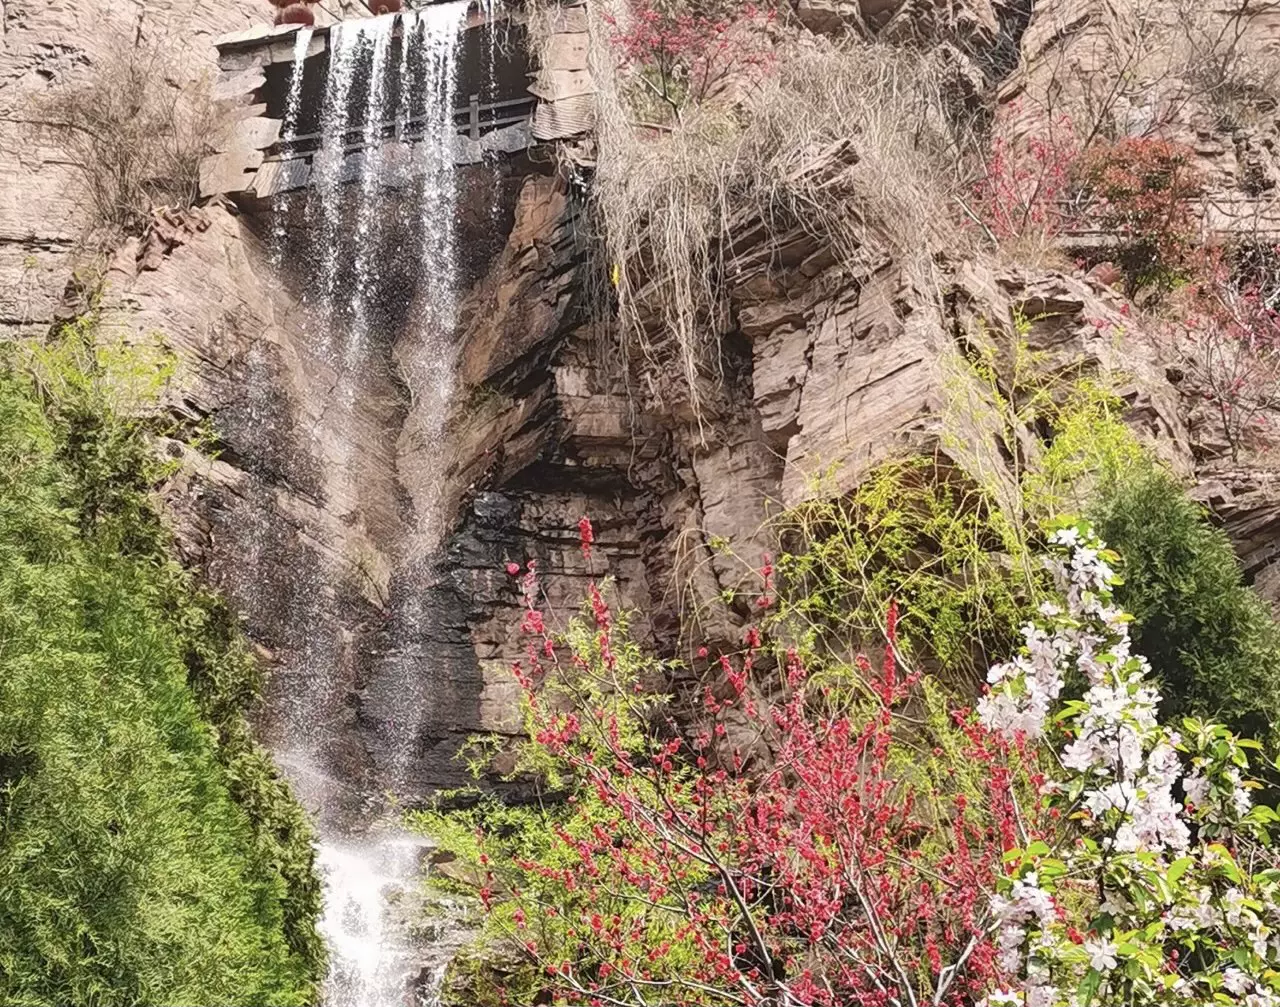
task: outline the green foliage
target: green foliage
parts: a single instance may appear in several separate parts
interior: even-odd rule
[[[1080,380],[1071,387],[1062,404],[1053,408],[1046,418],[1051,430],[1036,466],[1024,474],[1022,482],[1022,494],[1026,512],[1041,521],[1084,511],[1100,485],[1111,484],[1130,471],[1150,464],[1149,456],[1130,429],[1123,422],[1124,402],[1090,380]]]
[[[1247,736],[1277,738],[1272,723],[1280,719],[1280,630],[1265,604],[1242,580],[1239,563],[1226,536],[1210,525],[1202,509],[1190,499],[1174,477],[1160,468],[1123,420],[1124,403],[1092,378],[1037,378],[1037,361],[1021,348],[1025,325],[1016,319],[1010,378],[1000,379],[993,352],[968,367],[987,420],[995,425],[1010,456],[1018,456],[1018,430],[1043,430],[1033,453],[1034,461],[1018,467],[1019,493],[1015,508],[1027,528],[1065,514],[1088,512],[1100,537],[1125,557],[1125,583],[1116,588],[1116,601],[1133,614],[1135,648],[1149,658],[1163,687],[1162,718],[1175,723],[1186,714],[1223,720],[1232,730]]]
[[[1034,459],[1028,457],[1027,432],[1053,419],[1063,398],[1069,395],[1077,375],[1056,373],[1044,353],[1031,350],[1027,342],[1033,325],[1044,317],[1029,318],[1016,308],[1011,318],[1012,334],[1007,340],[980,317],[962,352],[949,359],[954,371],[947,382],[948,406],[941,446],[950,458],[1007,513],[1013,532],[1025,541],[1032,521],[1027,515],[1020,488]]]
[[[323,966],[323,948],[314,927],[320,896],[305,817],[249,733],[244,711],[257,693],[257,673],[227,610],[168,557],[168,536],[148,496],[165,469],[147,444],[146,403],[172,367],[162,352],[93,346],[91,321],[66,329],[46,345],[9,346],[0,362],[0,1001],[9,1004],[308,1004]]]
[[[968,414],[980,418],[980,426],[995,430],[1008,458],[1014,460],[1019,493],[1006,505],[1026,542],[1037,525],[1066,514],[1087,512],[1101,538],[1125,557],[1125,583],[1116,588],[1116,601],[1133,614],[1135,649],[1149,658],[1163,687],[1162,719],[1175,723],[1186,714],[1223,720],[1231,729],[1245,736],[1278,738],[1272,724],[1280,719],[1280,630],[1265,604],[1242,580],[1239,563],[1225,534],[1215,529],[1173,476],[1160,468],[1123,420],[1125,403],[1091,377],[1047,377],[1043,363],[1025,349],[1026,321],[1014,318],[1013,348],[1000,355],[992,344],[990,331],[981,332],[986,351],[965,366],[966,388],[979,391],[967,401]],[[968,467],[983,472],[981,459],[965,457]],[[1026,431],[1042,432],[1028,449]]]
[[[450,866],[430,873],[428,884],[441,891],[473,900],[486,881],[492,855],[506,865],[519,859],[542,863],[556,850],[552,829],[567,819],[563,805],[552,801],[529,806],[513,806],[492,795],[466,790],[438,794],[439,808],[409,813],[407,826],[431,838],[437,847],[436,857]],[[464,1003],[469,1007],[505,1007],[510,1004],[533,1004],[543,984],[542,977],[520,955],[517,948],[508,948],[510,934],[516,932],[516,904],[502,899],[479,920],[482,930],[474,946],[450,962],[448,980],[444,985],[448,1003]],[[564,929],[563,918],[551,917],[539,922],[541,934]],[[500,975],[495,966],[507,965]],[[594,800],[584,789],[582,798]],[[455,995],[464,992],[465,1001]]]
[[[779,559],[779,607],[771,625],[804,642],[809,660],[844,659],[879,643],[884,614],[892,598],[901,605],[900,642],[905,654],[954,684],[984,677],[987,667],[1009,655],[1046,585],[1041,571],[1029,558],[1044,519],[1084,508],[1099,480],[1123,471],[1146,456],[1122,420],[1123,403],[1094,380],[1072,374],[1047,374],[1044,360],[1025,346],[1031,321],[1016,314],[1011,349],[1001,354],[984,329],[983,350],[961,363],[962,375],[953,384],[953,425],[991,431],[1003,457],[997,466],[955,434],[944,437],[944,448],[959,466],[921,457],[886,464],[873,472],[850,496],[839,498],[819,485],[816,498],[784,513],[776,523],[784,551]],[[1038,429],[1049,433],[1042,442],[1027,433]]]
[[[785,512],[776,522],[783,549],[778,561],[778,608],[770,628],[802,641],[810,658],[850,661],[857,652],[880,645],[885,614],[892,599],[900,605],[899,644],[908,660],[922,660],[951,680],[980,677],[991,662],[1008,653],[1038,588],[1038,576],[1025,561],[1024,538],[987,495],[925,457],[882,466],[845,499],[824,494]]]
[[[1117,601],[1135,616],[1134,649],[1148,657],[1162,686],[1161,718],[1173,721],[1188,715],[1218,719],[1243,736],[1280,740],[1275,726],[1280,723],[1280,629],[1264,601],[1243,582],[1240,564],[1225,533],[1211,526],[1202,508],[1188,497],[1174,477],[1148,461],[1103,484],[1091,514],[1098,534],[1125,557],[1124,584],[1116,589]]]
[[[895,745],[890,757],[890,766],[895,778],[909,784],[920,803],[930,805],[926,816],[938,823],[950,820],[955,795],[964,794],[971,807],[981,807],[989,780],[990,767],[970,758],[968,738],[956,721],[956,713],[967,706],[955,694],[932,676],[921,677],[909,720],[904,716],[896,726]],[[937,836],[924,835],[921,840],[923,849],[936,844]]]

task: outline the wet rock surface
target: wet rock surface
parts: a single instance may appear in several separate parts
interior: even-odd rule
[[[335,789],[341,814],[360,815],[373,781],[391,779],[410,801],[466,779],[453,754],[476,731],[516,732],[517,694],[506,665],[519,647],[519,590],[504,565],[535,559],[554,611],[573,611],[589,578],[611,574],[640,639],[688,659],[700,644],[735,646],[750,612],[723,599],[750,579],[750,568],[771,545],[766,523],[772,509],[805,498],[814,468],[836,464],[843,490],[879,461],[906,451],[941,452],[955,375],[947,363],[976,339],[1008,340],[1018,319],[1036,318],[1027,339],[1058,365],[1117,377],[1137,430],[1197,491],[1232,536],[1260,590],[1280,599],[1280,489],[1265,463],[1224,464],[1189,407],[1174,350],[1124,316],[1122,299],[1096,274],[975,262],[940,262],[936,283],[924,284],[872,234],[856,263],[838,263],[802,229],[776,235],[746,215],[734,229],[738,270],[729,283],[732,325],[721,337],[724,379],[699,425],[681,405],[674,374],[660,405],[621,359],[589,238],[580,192],[549,161],[504,179],[502,222],[468,273],[456,340],[458,383],[443,436],[424,423],[402,377],[415,352],[412,335],[389,322],[373,346],[356,395],[335,397],[335,366],[316,350],[297,284],[274,264],[266,224],[224,201],[165,215],[111,258],[102,303],[103,331],[134,341],[160,333],[182,362],[165,401],[170,413],[217,431],[209,451],[195,452],[165,491],[183,557],[231,596],[272,671],[263,732],[281,732],[279,697],[313,689],[319,666],[337,670],[336,687],[316,696],[310,723],[327,755],[315,793]],[[1017,64],[1001,90],[1010,131],[1032,129],[1026,110],[1049,102],[1053,66],[1089,67],[1115,39],[1114,6],[1085,0],[932,5],[927,19],[913,3],[811,1],[797,11],[814,29],[940,35],[987,76]],[[69,284],[84,213],[75,175],[12,115],[0,120],[0,329],[6,334],[47,332]],[[107,26],[136,31],[136,10],[6,0],[0,54],[0,100],[12,109],[92,66]],[[1184,132],[1214,177],[1218,204],[1262,219],[1277,180],[1273,122],[1226,127],[1189,103]],[[143,34],[177,22],[195,53],[216,35],[261,19],[256,0],[207,10],[176,2],[147,9]],[[577,521],[592,517],[598,541],[590,564],[578,549]],[[412,520],[431,500],[444,518],[424,540]],[[993,451],[990,431],[975,425],[965,441]],[[1125,116],[1143,112],[1126,97]]]

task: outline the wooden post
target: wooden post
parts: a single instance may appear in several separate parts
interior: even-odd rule
[[[478,141],[480,138],[480,121],[479,117],[480,105],[480,98],[479,94],[471,94],[470,99],[469,110],[470,138]]]

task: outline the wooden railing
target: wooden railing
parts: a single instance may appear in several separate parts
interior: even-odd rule
[[[454,109],[456,132],[478,141],[484,134],[529,120],[537,100],[532,96],[482,104],[478,93],[470,96],[468,105]],[[425,116],[418,116],[403,120],[384,120],[373,127],[379,143],[391,140],[408,143],[421,142],[427,123]],[[323,135],[318,131],[282,140],[268,151],[268,160],[287,160],[310,157],[320,149]],[[343,134],[343,153],[351,153],[368,147],[371,132],[365,124],[349,127]]]

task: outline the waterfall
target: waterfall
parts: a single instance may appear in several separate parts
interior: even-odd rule
[[[295,34],[293,57],[281,136],[282,145],[287,146],[296,139],[298,118],[300,112],[306,61],[314,30],[309,26],[301,26]],[[279,270],[283,264],[283,253],[286,235],[287,213],[276,212],[271,245],[272,264]]]
[[[312,298],[330,330],[328,339],[343,339],[342,364],[350,368],[358,361],[371,324],[369,310],[379,299],[385,271],[378,260],[379,236],[387,210],[380,191],[390,182],[401,182],[403,174],[418,181],[418,218],[394,247],[395,254],[412,256],[420,266],[417,279],[430,287],[425,309],[436,317],[423,327],[452,332],[455,275],[452,222],[456,208],[454,157],[458,142],[454,121],[460,32],[465,24],[468,3],[458,0],[417,11],[339,23],[330,30],[330,64],[321,113],[321,144],[313,164],[306,214],[317,232],[317,277]],[[388,163],[381,140],[389,125],[398,141],[418,126],[422,133],[408,165]],[[397,26],[400,36],[400,57],[392,67],[389,57]],[[395,95],[395,109],[387,109],[389,95]],[[361,150],[348,150],[357,135]]]
[[[393,15],[342,22],[329,29],[329,66],[319,115],[321,135],[311,170],[303,218],[310,240],[295,240],[292,254],[305,263],[308,342],[333,375],[331,424],[350,422],[373,374],[388,371],[397,333],[414,348],[394,347],[396,369],[432,436],[441,436],[453,375],[453,336],[458,314],[457,155],[460,141],[455,123],[460,44],[469,2],[459,0]],[[339,743],[325,725],[343,710],[349,691],[340,666],[350,663],[350,639],[337,642],[308,634],[287,699],[285,734],[275,753],[306,804],[317,809],[318,863],[326,886],[321,928],[330,949],[330,972],[324,991],[324,1007],[417,1007],[434,1002],[444,969],[440,951],[427,962],[409,927],[421,924],[419,876],[426,843],[379,819],[385,795],[402,787],[421,715],[424,666],[419,658],[385,687],[394,698],[394,722],[385,726],[379,778],[355,784],[333,768]],[[354,502],[360,501],[362,464],[353,431],[327,429],[326,472]],[[296,39],[284,136],[295,129],[309,39]]]
[[[504,16],[499,21],[500,15],[504,15],[504,0],[477,0],[481,16],[489,26],[484,38],[484,57],[486,89],[481,95],[481,102],[492,102],[496,100],[496,73],[498,46],[498,25],[502,25],[502,45],[509,43],[509,22]],[[499,177],[495,174],[491,188],[488,212],[491,221],[497,219],[500,207],[501,186]]]
[[[286,102],[286,110],[283,131],[283,139],[287,143],[293,140],[296,135],[298,115],[300,111],[305,62],[313,35],[313,28],[309,26],[302,26],[296,31],[289,87]]]
[[[338,279],[338,266],[342,245],[341,224],[342,185],[345,180],[347,136],[350,113],[350,94],[357,65],[357,56],[364,33],[359,22],[334,24],[329,33],[330,60],[328,77],[321,116],[322,143],[313,166],[312,187],[308,194],[308,219],[320,218],[320,258],[318,284],[322,313],[331,325],[334,315],[334,297]]]
[[[416,397],[427,396],[440,407],[426,411],[443,418],[443,403],[451,392],[452,364],[440,341],[442,334],[452,332],[456,321],[457,254],[454,223],[456,212],[456,186],[432,183],[450,173],[458,140],[455,124],[457,52],[456,40],[467,12],[465,3],[430,6],[421,13],[427,77],[418,114],[423,122],[423,137],[415,152],[416,170],[421,171],[419,232],[422,244],[421,261],[431,265],[420,275],[426,289],[419,326],[424,335],[420,352],[404,362],[409,382]]]
[[[325,878],[325,910],[320,929],[329,946],[331,961],[325,992],[325,1007],[399,1007],[417,996],[413,988],[423,967],[410,943],[403,939],[403,932],[418,904],[409,882],[419,874],[419,860],[426,847],[419,837],[393,835],[375,843],[346,846],[334,841],[320,844],[317,864]]]
[[[362,24],[361,38],[372,39],[372,54],[364,113],[363,150],[360,155],[359,192],[355,228],[355,273],[352,301],[351,336],[348,340],[345,363],[350,365],[359,360],[362,339],[368,324],[369,303],[373,296],[377,267],[374,231],[378,216],[377,194],[382,177],[382,134],[386,68],[386,61],[396,20],[395,15],[386,15]],[[407,41],[401,44],[407,50]]]

